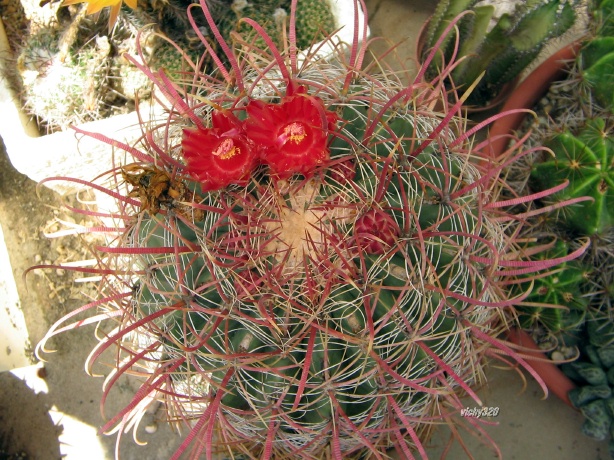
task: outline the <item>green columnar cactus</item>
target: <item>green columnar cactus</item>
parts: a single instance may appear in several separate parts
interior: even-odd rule
[[[569,256],[553,260],[522,261],[513,236],[522,224],[498,199],[500,164],[477,167],[470,162],[475,138],[465,130],[460,104],[450,105],[447,90],[438,83],[417,81],[407,88],[393,72],[375,76],[361,70],[367,47],[339,50],[327,59],[307,57],[299,66],[296,43],[287,41],[281,49],[248,18],[268,47],[259,46],[255,40],[238,40],[246,46],[235,51],[221,43],[227,54],[213,74],[204,73],[197,64],[175,80],[134,60],[168,100],[168,115],[145,126],[141,150],[94,134],[134,158],[135,163],[117,169],[99,189],[118,199],[118,210],[104,230],[118,234],[112,246],[99,248],[101,266],[90,270],[101,273],[103,297],[89,306],[104,305],[109,317],[120,320],[95,351],[93,359],[111,346],[118,346],[117,376],[136,368],[145,381],[131,403],[103,427],[103,431],[138,419],[148,400],[165,400],[170,419],[187,422],[191,430],[175,459],[193,443],[193,457],[237,450],[251,458],[346,458],[383,457],[391,446],[405,459],[420,451],[433,422],[456,420],[449,415],[462,408],[461,393],[476,397],[470,386],[482,380],[484,359],[493,346],[524,364],[523,360],[497,338],[507,328],[508,308],[515,300],[508,290],[518,276],[551,268]],[[356,31],[354,43],[367,39]],[[479,429],[470,418],[461,421]]]
[[[465,10],[472,13],[462,18],[458,25],[460,42],[458,54],[466,59],[451,74],[453,83],[462,90],[468,88],[485,73],[467,101],[471,105],[483,106],[495,99],[505,84],[515,79],[537,56],[548,41],[561,35],[574,24],[576,17],[573,3],[565,0],[532,0],[519,3],[513,14],[503,13],[492,29],[487,30],[495,12],[492,5],[474,6],[478,1],[456,0],[446,0],[440,2],[428,28],[423,54],[423,59],[440,37],[452,19]],[[451,35],[444,40],[443,59],[448,63],[456,52],[454,40]],[[437,75],[439,62],[434,61],[430,69],[432,75]]]

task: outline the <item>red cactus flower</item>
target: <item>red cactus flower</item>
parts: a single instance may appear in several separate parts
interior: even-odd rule
[[[201,182],[203,191],[217,190],[232,184],[244,184],[257,162],[257,153],[252,143],[244,134],[241,123],[233,114],[225,112],[213,112],[212,117],[212,128],[204,129],[184,129],[182,143],[183,155],[187,163],[187,172]]]
[[[360,250],[370,254],[384,254],[390,247],[394,245],[400,234],[400,230],[398,225],[394,219],[384,211],[380,209],[370,209],[358,218],[354,227],[354,236],[358,245]]]
[[[336,121],[336,115],[332,112],[326,110],[320,98],[306,95],[300,88],[291,96],[287,96],[280,105],[265,104],[261,101],[253,101],[248,105],[247,110],[249,117],[246,123],[246,129],[251,140],[258,145],[264,162],[269,165],[272,174],[285,178],[295,173],[307,174],[316,166],[327,160],[330,154],[327,142],[329,131],[334,128]]]

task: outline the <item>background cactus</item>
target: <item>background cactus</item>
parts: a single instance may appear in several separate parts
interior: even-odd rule
[[[96,212],[108,219],[102,230],[117,236],[109,246],[98,247],[100,266],[87,270],[102,275],[101,297],[60,321],[48,332],[47,340],[59,331],[84,325],[83,321],[65,324],[77,314],[104,305],[104,318],[118,321],[92,354],[90,364],[108,348],[117,346],[117,367],[107,383],[112,386],[121,374],[135,371],[145,381],[130,405],[108,421],[102,431],[116,427],[121,434],[153,400],[164,400],[171,420],[187,422],[191,430],[176,457],[194,443],[193,456],[238,450],[250,458],[340,458],[384,457],[386,448],[394,447],[406,459],[421,447],[434,423],[454,423],[464,405],[459,398],[466,393],[481,403],[471,387],[484,381],[482,366],[493,347],[526,365],[498,336],[506,330],[515,300],[509,290],[518,276],[536,273],[577,256],[581,251],[550,260],[522,260],[514,236],[523,221],[504,211],[507,201],[499,201],[501,164],[475,166],[470,162],[475,130],[466,132],[460,101],[451,106],[443,85],[418,79],[406,88],[395,73],[376,75],[361,67],[367,50],[362,44],[327,58],[298,60],[294,41],[280,51],[265,33],[258,31],[267,48],[244,39],[245,48],[234,52],[222,43],[227,53],[214,74],[204,74],[195,64],[190,76],[175,80],[132,59],[168,100],[168,117],[145,127],[141,150],[92,133],[132,157],[136,163],[117,168],[106,183],[94,187],[117,200],[118,210],[112,213]],[[477,420],[464,418],[469,430],[481,430]]]
[[[577,2],[565,0],[534,0],[518,2],[512,14],[504,13],[498,19],[494,27],[490,28],[495,10],[494,5],[486,4],[475,6],[478,0],[443,0],[438,3],[436,11],[429,23],[423,50],[423,58],[441,37],[449,22],[462,12],[471,11],[458,22],[459,38],[459,46],[457,51],[453,34],[445,37],[441,48],[444,62],[449,62],[455,54],[465,58],[451,74],[453,84],[462,90],[468,88],[484,73],[484,75],[466,102],[471,105],[483,106],[494,100],[500,92],[503,85],[515,79],[538,55],[548,41],[565,33],[574,23],[576,19],[575,7]],[[429,69],[430,75],[435,76],[438,72],[439,61],[435,60]]]
[[[240,22],[241,17],[248,17],[258,22],[273,39],[277,46],[283,44],[283,34],[285,30],[285,25],[289,20],[291,0],[258,0],[248,3],[241,9],[236,9],[236,20],[230,21],[231,31],[239,31],[243,37],[256,36],[251,27]],[[326,36],[338,27],[331,12],[328,0],[307,0],[299,2],[297,6],[296,32],[298,36],[297,45],[300,49],[305,49],[313,43],[323,40]],[[234,5],[244,2],[237,1]],[[265,44],[260,41],[260,45]]]
[[[614,127],[614,119],[610,97],[612,85],[607,62],[610,50],[606,44],[610,37],[600,35],[605,31],[611,31],[614,20],[611,1],[590,2],[593,19],[591,34],[582,45],[575,62],[571,63],[567,78],[554,84],[544,101],[539,106],[535,132],[530,138],[530,144],[546,146],[552,152],[534,155],[527,164],[521,162],[513,167],[515,173],[510,174],[519,185],[515,193],[536,193],[556,187],[563,188],[539,203],[554,210],[549,215],[532,220],[525,235],[526,239],[542,241],[545,234],[558,242],[554,249],[566,253],[586,240],[591,244],[584,255],[534,282],[536,286],[523,309],[523,326],[532,329],[542,327],[564,346],[576,348],[575,362],[561,366],[580,387],[569,394],[570,399],[587,417],[582,431],[598,439],[607,439],[612,423],[611,387],[613,374],[611,357],[614,334],[612,327],[614,315],[614,222],[612,218],[614,207],[614,177],[611,172],[614,161],[614,143],[611,138]],[[560,282],[562,298],[553,296],[549,287]],[[542,308],[540,302],[565,308]],[[574,203],[560,210],[556,209],[563,203]],[[610,93],[607,98],[603,96],[607,86]],[[610,441],[611,454],[614,443]]]
[[[62,20],[32,26],[37,29],[31,33],[19,51],[18,69],[23,89],[21,94],[26,110],[37,118],[42,129],[48,131],[66,129],[71,125],[95,120],[126,112],[134,108],[135,95],[143,96],[151,90],[151,83],[146,79],[137,77],[131,70],[136,68],[123,59],[120,53],[136,49],[136,29],[132,28],[121,17],[113,36],[107,34],[104,13],[98,21],[84,14],[85,10],[80,10],[70,21]]]
[[[574,406],[580,409],[586,419],[582,426],[583,433],[598,440],[605,440],[609,438],[609,448],[610,456],[614,459],[614,438],[611,434],[614,426],[614,398],[612,390],[614,386],[614,334],[612,318],[602,313],[597,312],[587,321],[587,325],[580,342],[582,359],[562,366],[563,371],[573,380],[577,383],[578,387],[568,393]]]
[[[611,135],[613,129],[612,120],[599,118],[586,120],[586,125],[576,134],[566,131],[556,135],[544,144],[554,152],[554,157],[544,157],[535,164],[531,175],[535,189],[544,190],[569,180],[569,186],[550,198],[554,201],[565,200],[587,196],[591,198],[591,202],[584,202],[567,208],[559,214],[558,221],[568,229],[577,235],[592,236],[606,232],[614,225],[614,170],[612,166],[614,159],[614,140]]]
[[[550,275],[533,280],[531,292],[521,304],[517,306],[521,327],[527,329],[534,328],[538,323],[553,333],[574,331],[584,324],[588,300],[586,296],[586,283],[590,274],[584,266],[576,260],[566,262],[556,267]],[[555,244],[553,248],[540,254],[540,259],[563,257],[570,253],[569,244],[560,239]],[[521,288],[525,290],[529,287],[523,284]]]
[[[572,262],[571,275],[578,270],[583,274],[578,280],[577,292],[588,301],[589,308],[607,312],[612,308],[614,291],[613,283],[614,257],[614,221],[611,213],[614,208],[614,178],[612,171],[614,160],[614,143],[611,138],[614,122],[610,105],[599,105],[601,99],[594,97],[591,84],[577,84],[586,81],[584,65],[592,67],[602,46],[603,37],[599,35],[599,31],[608,29],[613,17],[606,14],[594,2],[592,15],[596,18],[607,16],[609,23],[594,22],[594,35],[588,39],[581,49],[567,79],[555,84],[547,97],[548,117],[539,119],[535,134],[529,139],[533,145],[543,145],[551,150],[551,154],[544,153],[533,156],[529,162],[515,166],[519,192],[523,193],[538,192],[569,183],[566,187],[542,201],[542,205],[556,207],[567,201],[575,204],[553,212],[546,219],[542,217],[533,221],[529,234],[534,235],[550,235],[572,248],[578,245],[580,240],[590,240],[591,248],[580,260]],[[550,280],[542,279],[549,285]],[[604,6],[610,2],[601,2]],[[608,78],[606,73],[601,78]]]
[[[58,21],[33,25],[33,31],[19,50],[19,73],[23,84],[19,85],[26,110],[37,118],[45,131],[63,130],[71,125],[99,119],[133,110],[135,97],[148,98],[152,85],[134,65],[123,58],[125,52],[135,54],[138,47],[142,49],[141,56],[152,69],[165,68],[170,74],[184,71],[184,57],[169,41],[177,45],[194,61],[198,61],[205,48],[189,22],[187,8],[193,2],[182,0],[158,1],[141,0],[136,8],[123,6],[114,22],[113,32],[108,31],[109,11],[105,8],[96,16],[87,15],[87,4],[57,10]],[[283,26],[291,0],[255,0],[251,2],[225,0],[212,2],[211,13],[225,40],[231,40],[231,34],[241,29],[253,35],[250,27],[241,23],[240,18],[253,17],[260,22],[277,43],[281,43]],[[312,42],[321,40],[337,28],[327,0],[309,0],[297,10],[297,45],[302,49]],[[206,20],[197,16],[195,20],[199,30],[209,34]],[[205,60],[203,71],[210,71],[214,63]],[[209,44],[216,45],[211,33]],[[46,7],[58,9],[57,5]]]
[[[581,62],[579,63],[580,75],[583,83],[587,86],[595,100],[607,111],[614,112],[614,99],[611,82],[614,77],[614,35],[614,0],[602,0],[595,3],[594,20],[597,25],[596,34],[583,48],[579,58]]]

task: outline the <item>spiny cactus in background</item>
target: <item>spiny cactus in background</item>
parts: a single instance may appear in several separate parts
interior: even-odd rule
[[[65,129],[72,124],[94,120],[113,112],[109,97],[108,62],[111,47],[106,37],[93,40],[77,54],[70,53],[63,57],[59,46],[60,32],[54,28],[40,30],[37,34],[30,36],[19,57],[18,66],[21,77],[26,110],[38,117],[40,121],[48,130]],[[105,99],[110,103],[105,105]]]
[[[257,0],[248,2],[244,0],[235,0],[233,4],[233,9],[236,13],[236,19],[228,24],[228,35],[224,35],[224,29],[220,28],[224,37],[230,36],[230,32],[235,31],[239,32],[244,39],[248,39],[257,36],[250,26],[240,21],[241,18],[251,18],[261,25],[277,46],[281,45],[284,39],[283,34],[289,19],[291,0]],[[305,49],[310,45],[322,40],[336,29],[337,25],[331,10],[329,0],[307,0],[299,2],[296,11],[296,20],[297,46],[301,49]],[[263,46],[264,42],[260,41],[258,45]]]
[[[203,49],[201,44],[195,36],[187,14],[187,9],[192,2],[188,0],[140,0],[136,9],[123,8],[120,15],[124,17],[127,23],[137,30],[153,25],[154,29],[168,37],[172,41],[180,45],[187,50],[192,44],[200,49],[201,55]],[[219,12],[216,8],[215,13],[216,20],[222,20],[220,18],[229,7],[225,1],[222,6],[221,2],[215,1],[216,5],[220,4]],[[201,27],[205,26],[204,21],[199,21],[198,26]]]
[[[588,308],[607,311],[612,308],[614,296],[612,272],[614,268],[614,162],[614,141],[611,134],[614,129],[614,118],[586,119],[584,127],[575,134],[569,129],[541,141],[553,153],[540,155],[531,165],[528,185],[534,193],[559,187],[563,188],[542,201],[542,206],[554,208],[547,219],[541,218],[536,220],[526,236],[535,237],[545,234],[559,241],[556,252],[565,251],[582,241],[590,241],[591,248],[581,259],[571,262],[536,282],[531,298],[533,302],[550,304],[549,309],[530,305],[522,310],[526,316],[522,325],[527,328],[538,322],[554,333],[563,332],[573,333],[581,325],[579,313]],[[552,309],[552,305],[558,305],[567,309]],[[570,204],[563,208],[555,210],[562,203]]]
[[[563,226],[578,235],[590,237],[604,233],[614,226],[614,152],[614,125],[611,120],[598,118],[593,120],[587,120],[585,126],[576,134],[566,131],[556,135],[544,144],[554,152],[553,157],[547,156],[534,164],[531,176],[535,188],[545,190],[567,181],[570,185],[550,198],[556,201],[590,196],[591,201],[567,207],[559,213],[557,221]]]
[[[191,0],[142,0],[136,8],[122,8],[118,17],[112,20],[114,27],[112,35],[106,31],[109,11],[102,9],[100,17],[87,15],[93,2],[73,12],[69,20],[62,20],[41,26],[38,32],[31,35],[21,50],[19,61],[25,107],[32,115],[36,116],[47,131],[63,130],[71,125],[99,119],[133,110],[135,98],[148,98],[152,84],[135,66],[124,59],[123,53],[136,53],[137,47],[142,50],[141,56],[153,70],[163,68],[171,74],[177,74],[184,70],[185,53],[195,63],[201,57],[205,48],[196,32],[210,34],[205,18],[194,18],[194,29],[186,12]],[[242,17],[257,16],[276,42],[281,44],[283,25],[289,10],[290,0],[256,0],[249,2],[236,0],[211,2],[213,22],[218,25],[225,40],[230,41],[232,32],[242,29],[251,31],[250,27],[239,22]],[[297,44],[301,49],[333,32],[336,26],[327,0],[308,0],[297,9]],[[202,71],[207,72],[216,65],[210,61],[204,61]],[[213,46],[215,37],[209,36],[209,41]],[[120,7],[121,1],[114,4]]]
[[[592,8],[594,21],[598,28],[596,32],[598,36],[614,36],[614,2],[611,0],[593,0],[593,6]]]
[[[580,298],[586,300],[586,312],[610,312],[614,305],[614,142],[611,137],[614,130],[614,115],[610,99],[599,97],[607,86],[611,95],[611,71],[608,66],[610,49],[607,44],[611,37],[601,34],[612,30],[614,0],[588,2],[589,12],[592,17],[590,33],[581,47],[577,57],[570,67],[566,78],[553,84],[551,90],[536,109],[538,115],[529,144],[546,146],[552,154],[539,154],[515,165],[512,182],[518,182],[517,193],[536,193],[558,186],[563,189],[541,201],[543,206],[551,206],[556,210],[544,218],[534,219],[526,237],[539,239],[544,234],[565,243],[571,248],[586,240],[590,241],[590,248],[581,259],[569,264],[568,280],[575,279],[580,284],[568,290],[582,294],[570,305],[562,301],[558,305],[569,306],[570,310],[557,310],[556,316],[563,315],[557,327],[550,328],[553,324],[547,316],[542,324],[552,331],[563,333],[564,341],[568,341],[565,332],[574,335],[578,333],[576,301]],[[524,310],[528,317],[536,319],[546,311],[541,308],[534,310],[528,307]],[[566,201],[576,203],[559,210],[555,208]],[[540,282],[553,286],[554,279],[543,278]],[[537,289],[532,294],[533,302],[540,302]],[[553,276],[558,280],[561,274],[558,270]],[[563,324],[577,325],[568,329]],[[547,295],[541,302],[549,303]]]
[[[588,300],[583,289],[590,275],[579,261],[575,260],[563,263],[556,267],[549,276],[541,277],[532,281],[533,285],[531,292],[517,307],[519,314],[520,326],[525,329],[529,329],[541,324],[553,333],[574,331],[584,324]],[[564,257],[571,252],[567,243],[561,239],[555,241],[552,249],[542,252],[538,258],[542,259]],[[526,291],[527,286],[523,284],[521,288]]]
[[[81,10],[68,20],[63,16],[46,24],[37,24],[35,33],[30,34],[19,51],[17,66],[23,89],[21,95],[26,110],[38,119],[41,128],[49,132],[65,129],[71,125],[92,121],[129,111],[134,108],[135,94],[143,98],[151,89],[151,83],[133,72],[134,66],[123,59],[121,53],[136,50],[137,32],[120,17],[113,34],[107,36],[105,11],[99,19],[84,14],[86,10]]]
[[[289,15],[291,0],[218,0],[209,2],[210,13],[217,28],[226,42],[232,42],[232,32],[238,32],[245,40],[257,36],[251,27],[241,21],[242,18],[249,18],[259,23],[278,46],[282,43],[285,25],[289,19]],[[165,1],[143,0],[135,11],[125,9],[124,13],[138,29],[154,23],[160,31],[185,50],[192,48],[202,54],[204,48],[188,19],[187,8],[194,2],[187,0],[171,0]],[[331,9],[329,0],[306,0],[299,3],[296,13],[297,46],[302,49],[315,42],[322,40],[337,27]],[[200,31],[209,34],[210,30],[204,18],[195,18]],[[214,47],[218,45],[211,36],[210,44]],[[262,47],[265,42],[259,42]]]
[[[576,19],[576,0],[530,0],[517,3],[515,11],[511,14],[503,13],[491,29],[490,27],[495,11],[494,5],[486,4],[475,6],[478,0],[441,0],[438,4],[435,13],[430,21],[426,34],[422,57],[426,56],[432,47],[443,37],[443,41],[441,46],[444,62],[448,62],[456,55],[464,58],[450,76],[453,83],[462,91],[468,88],[484,74],[478,85],[467,100],[468,105],[483,106],[493,101],[499,95],[503,85],[514,80],[538,55],[548,41],[560,36],[572,27]],[[458,25],[459,35],[459,44],[457,49],[453,35],[443,36],[443,32],[453,18],[467,11]],[[429,74],[434,77],[439,71],[439,61],[435,60],[429,68]]]
[[[353,48],[340,48],[328,59],[298,56],[293,21],[289,23],[288,41],[279,49],[255,22],[245,18],[268,46],[260,47],[252,40],[239,40],[245,47],[234,52],[221,38],[203,0],[200,5],[226,57],[221,60],[203,35],[197,32],[218,68],[214,74],[203,73],[197,63],[186,60],[193,73],[175,81],[132,58],[168,100],[166,117],[145,127],[141,150],[90,132],[133,158],[135,163],[119,167],[96,189],[117,199],[118,209],[106,215],[103,231],[117,236],[108,246],[97,248],[100,265],[83,269],[102,276],[101,297],[54,324],[41,345],[60,331],[85,325],[89,321],[69,323],[75,315],[103,306],[103,318],[118,322],[91,354],[90,365],[109,347],[117,347],[117,366],[106,385],[109,389],[122,374],[134,371],[145,381],[131,403],[102,427],[122,434],[154,400],[165,401],[170,420],[187,423],[191,429],[174,458],[193,445],[192,455],[239,452],[250,458],[386,458],[385,450],[394,447],[402,458],[411,458],[414,450],[425,456],[423,445],[435,423],[465,423],[470,430],[481,431],[479,420],[458,417],[466,393],[480,403],[471,386],[482,383],[485,358],[497,351],[527,366],[499,337],[513,317],[511,287],[521,275],[534,274],[576,257],[583,249],[552,260],[522,260],[515,238],[524,220],[504,211],[509,202],[499,200],[501,164],[474,166],[471,161],[475,130],[466,131],[460,100],[452,105],[441,80],[425,81],[421,71],[410,86],[403,86],[395,73],[374,74],[364,66],[366,31],[355,16]],[[516,199],[515,204],[533,200],[529,196]]]
[[[593,15],[596,26],[596,35],[582,49],[578,58],[579,62],[578,67],[582,83],[588,87],[594,99],[607,111],[614,114],[614,91],[612,91],[612,82],[614,78],[614,0],[603,0],[596,3],[596,8]]]

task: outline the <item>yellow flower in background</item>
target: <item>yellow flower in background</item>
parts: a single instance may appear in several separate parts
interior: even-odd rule
[[[117,20],[122,3],[124,0],[64,0],[62,5],[65,6],[81,3],[88,3],[86,14],[95,14],[100,12],[104,7],[110,7],[109,27],[109,31],[111,31]],[[125,3],[132,9],[136,9],[137,5],[137,0],[125,0]]]

